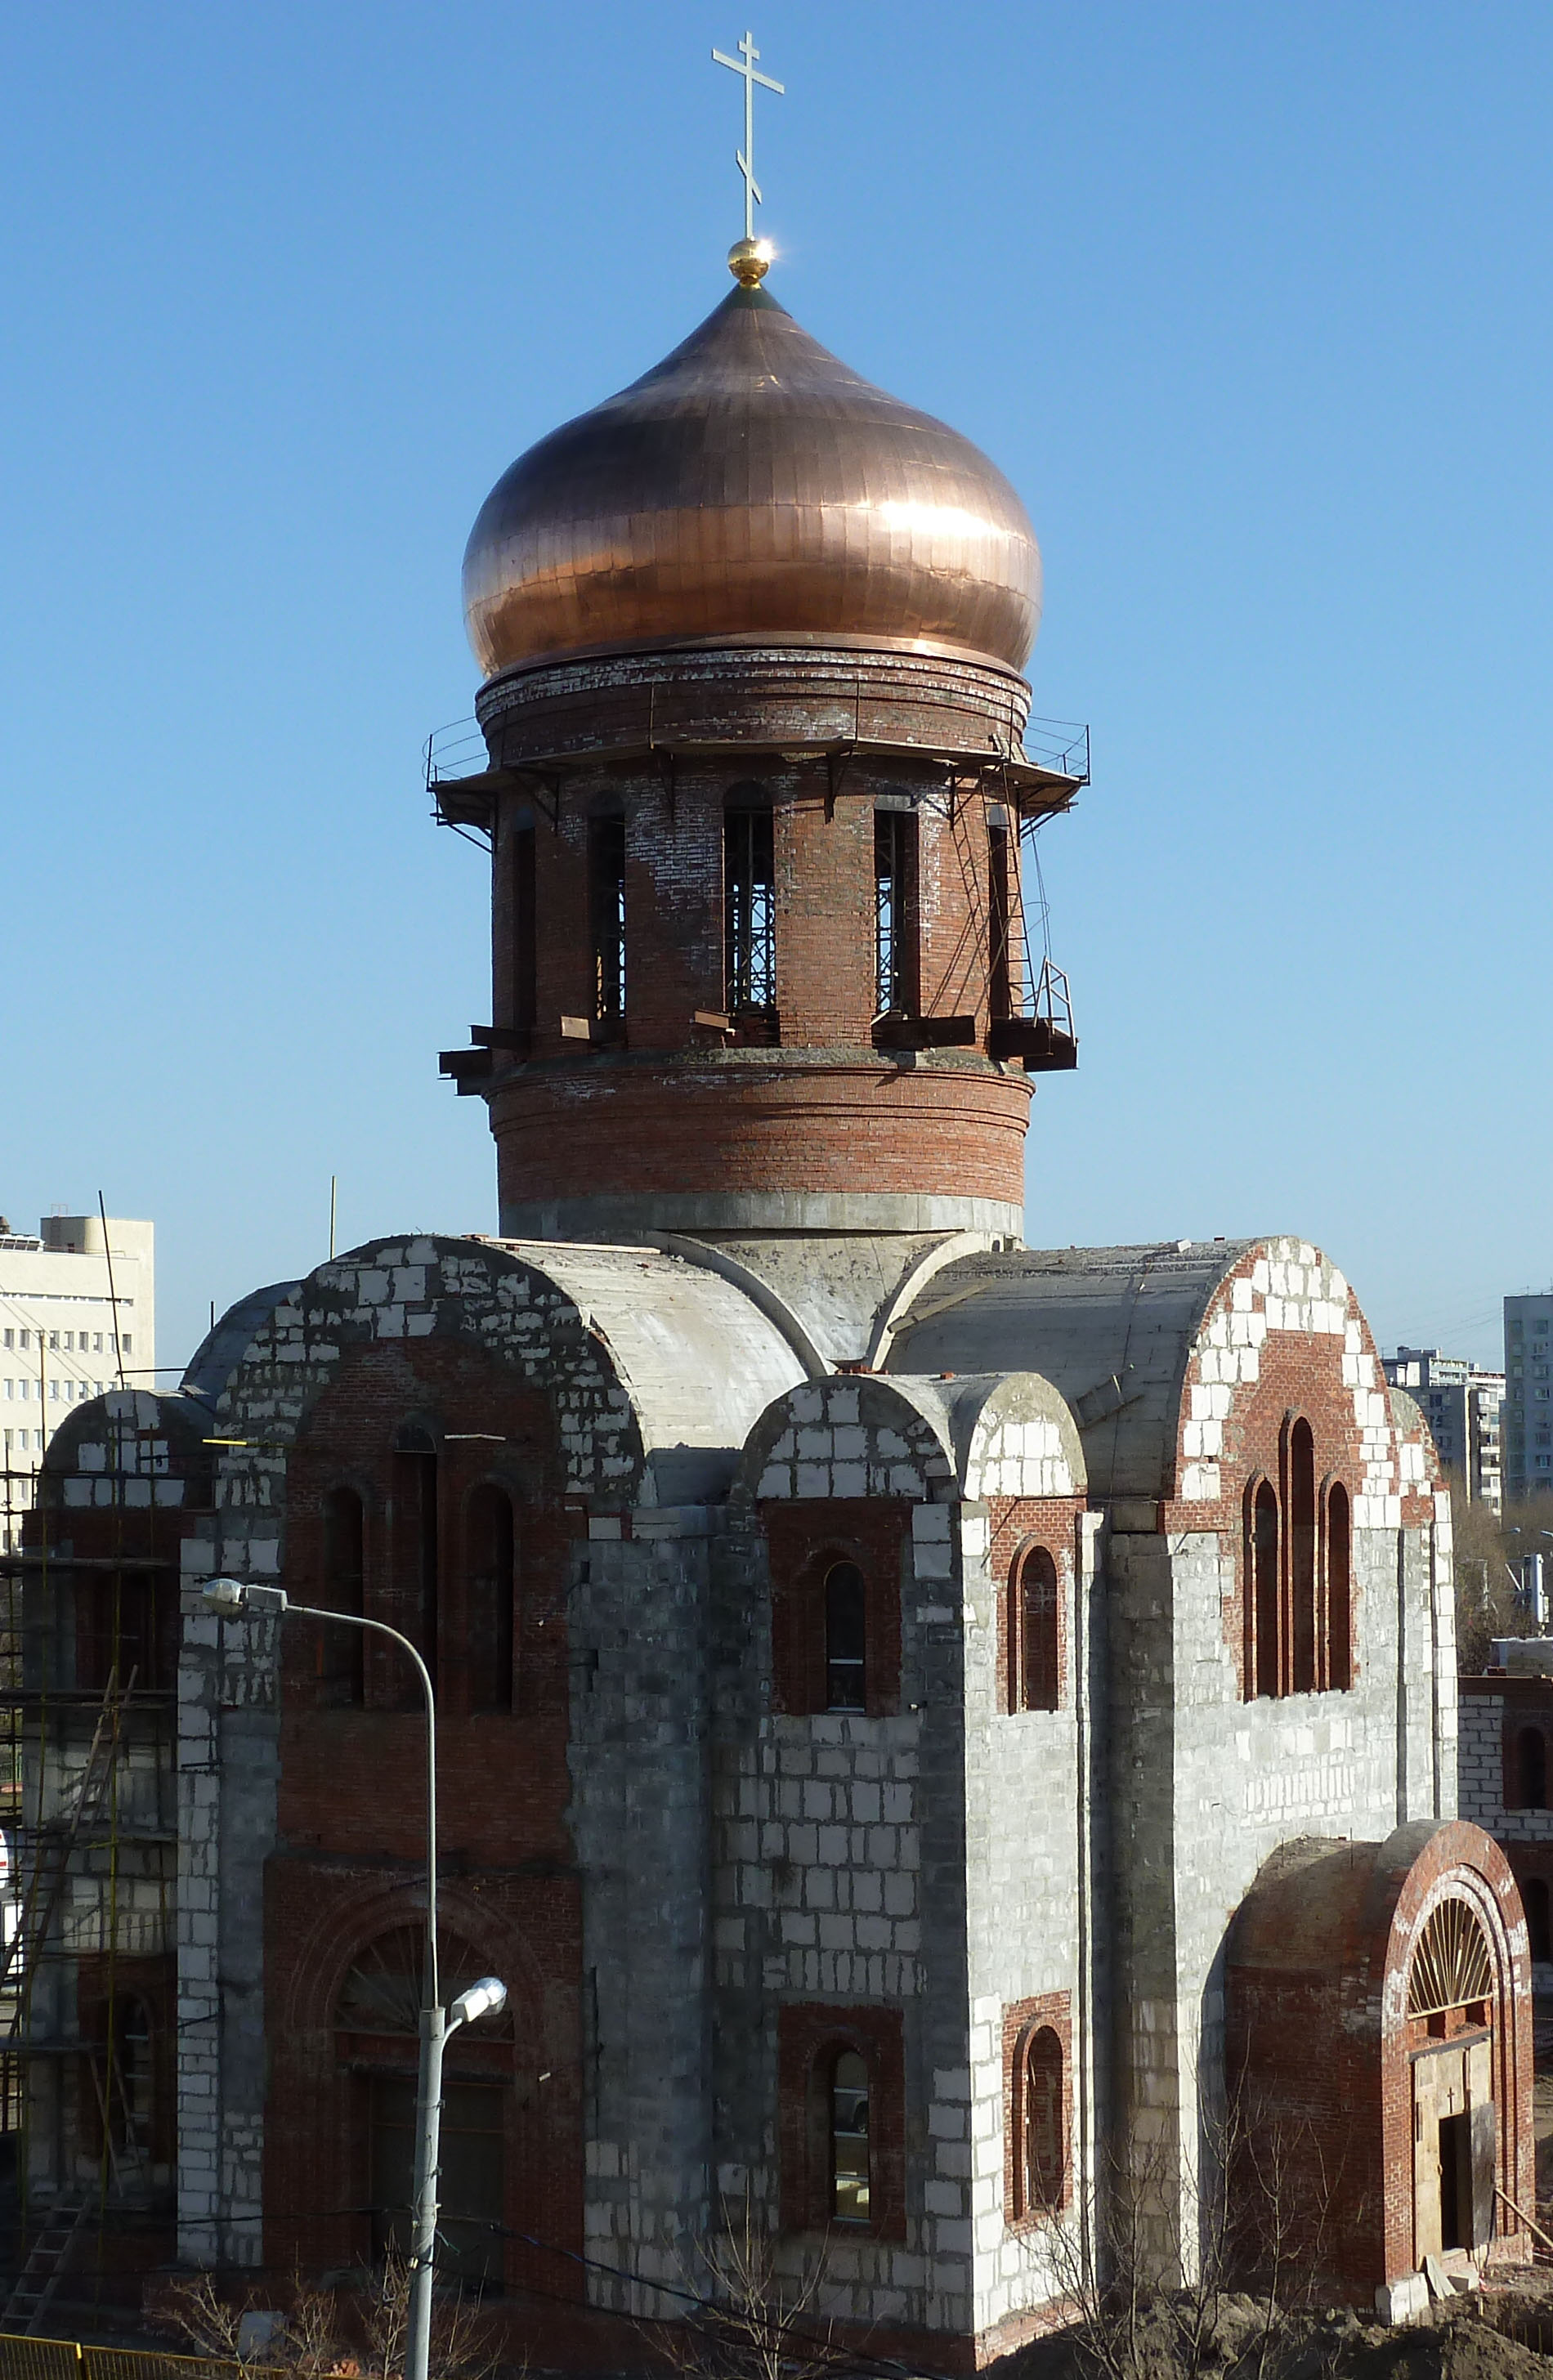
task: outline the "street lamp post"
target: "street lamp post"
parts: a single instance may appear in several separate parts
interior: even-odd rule
[[[419,2029],[419,2086],[412,2243],[408,2263],[411,2287],[406,2380],[427,2380],[437,2221],[443,2065],[447,2039],[460,2024],[501,2012],[506,2001],[506,1987],[497,1977],[481,1978],[444,2010],[441,2000],[437,1923],[437,1828],[435,1703],[432,1681],[419,1651],[404,1633],[379,1621],[291,1602],[284,1589],[218,1577],[204,1585],[203,1600],[221,1618],[298,1616],[375,1633],[393,1640],[412,1661],[424,1694],[427,1731],[427,1887],[424,1969]]]

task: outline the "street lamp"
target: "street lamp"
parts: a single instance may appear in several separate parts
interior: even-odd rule
[[[405,2380],[427,2380],[436,2231],[439,2213],[440,2124],[443,2058],[447,2038],[462,2024],[500,2013],[507,1998],[505,1984],[494,1977],[480,1978],[444,2010],[441,2003],[437,1921],[437,1834],[435,1703],[431,1679],[420,1653],[407,1637],[383,1621],[291,1602],[284,1589],[216,1577],[202,1588],[205,1606],[223,1619],[299,1616],[376,1633],[391,1639],[410,1658],[422,1687],[427,1722],[427,1887],[424,1970],[420,2018],[413,2236],[408,2264],[410,2277],[409,2335]]]

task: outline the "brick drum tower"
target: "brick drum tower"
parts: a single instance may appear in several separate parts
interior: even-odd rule
[[[1066,805],[1082,771],[1031,763],[1021,742],[1031,695],[1022,674],[1039,623],[1040,556],[1023,504],[1001,473],[959,434],[872,387],[814,341],[761,285],[763,261],[738,254],[739,285],[671,357],[623,393],[541,441],[501,479],[477,520],[464,565],[467,627],[486,677],[478,706],[490,767],[437,789],[444,817],[488,831],[493,852],[493,1023],[443,1066],[488,1100],[498,1153],[503,1232],[598,1239],[661,1232],[1019,1233],[1030,1072],[1074,1062],[1070,1023],[1030,971],[1018,867],[1020,827]]]

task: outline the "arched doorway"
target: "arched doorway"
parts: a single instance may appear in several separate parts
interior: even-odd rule
[[[1226,2080],[1240,2126],[1231,2143],[1231,2188],[1243,2222],[1248,2280],[1274,2251],[1287,2257],[1292,2222],[1308,2231],[1298,2251],[1315,2284],[1357,2301],[1418,2270],[1426,2254],[1498,2265],[1530,2262],[1533,2177],[1531,1997],[1524,1910],[1506,1857],[1489,1836],[1462,1820],[1403,1824],[1382,1843],[1305,1838],[1284,1844],[1266,1861],[1236,1914],[1225,1947]]]
[[[335,2000],[335,2054],[355,2081],[372,2259],[408,2250],[413,2189],[423,1935],[419,1927],[402,1925],[369,1943],[353,1961]],[[441,2133],[441,2204],[438,2258],[439,2279],[499,2287],[504,2264],[508,2114],[513,2096],[514,2031],[510,2014],[453,2037],[445,2068]],[[444,1935],[441,1945],[442,1997],[448,2003],[485,1971],[478,1954]]]
[[[1498,2127],[1494,2083],[1494,1960],[1481,1920],[1467,1899],[1450,1892],[1435,1905],[1417,1933],[1408,1974],[1407,2010],[1412,2077],[1414,2262],[1421,2268],[1426,2256],[1461,2251],[1481,2257],[1493,2239],[1496,2222]]]

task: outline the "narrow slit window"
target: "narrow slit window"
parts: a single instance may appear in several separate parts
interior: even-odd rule
[[[1025,2214],[1030,2215],[1060,2205],[1062,2195],[1065,2160],[1062,2048],[1055,2030],[1045,2025],[1034,2033],[1025,2047],[1022,2078],[1023,2128],[1022,2180]]]
[[[1329,1684],[1333,1690],[1347,1691],[1353,1683],[1352,1620],[1352,1523],[1350,1497],[1341,1482],[1332,1484],[1328,1496],[1327,1558],[1327,1672]]]
[[[414,1427],[402,1433],[394,1455],[394,1526],[397,1583],[411,1633],[434,1684],[437,1678],[439,1575],[438,1466],[436,1450],[427,1431]],[[394,1701],[404,1708],[420,1707],[420,1687],[402,1657],[394,1661]]]
[[[1553,1929],[1550,1925],[1549,1888],[1546,1878],[1531,1877],[1523,1884],[1523,1898],[1527,1918],[1529,1954],[1533,1962],[1545,1963],[1553,1961]]]
[[[824,1584],[826,1679],[826,1708],[836,1711],[862,1711],[866,1706],[866,1589],[862,1571],[852,1561],[840,1561],[829,1568]]]
[[[594,977],[594,1014],[599,1021],[617,1021],[625,1017],[626,992],[625,905],[625,823],[623,815],[597,817],[589,820],[588,842],[590,926]]]
[[[1028,1711],[1056,1709],[1059,1706],[1060,1665],[1058,1582],[1056,1565],[1049,1550],[1036,1547],[1025,1553],[1016,1569],[1014,1590],[1015,1646],[1017,1672],[1013,1708]]]
[[[875,815],[876,1001],[880,1014],[917,1014],[920,1005],[917,902],[917,819],[914,812],[881,808]]]
[[[328,1609],[359,1620],[364,1614],[364,1513],[361,1497],[349,1488],[336,1487],[326,1493],[323,1509],[323,1603]],[[359,1706],[363,1699],[364,1633],[361,1630],[324,1626],[316,1631],[319,1673],[324,1702],[334,1706]]]
[[[518,1028],[532,1027],[537,1014],[536,868],[536,835],[531,819],[516,822],[509,834],[510,1024]]]
[[[1527,1727],[1521,1730],[1518,1741],[1519,1807],[1530,1810],[1543,1810],[1548,1806],[1547,1740],[1540,1728]]]
[[[1313,1692],[1316,1686],[1316,1523],[1314,1439],[1309,1424],[1302,1418],[1292,1425],[1289,1443],[1291,1614],[1292,1637],[1290,1684],[1293,1693]]]
[[[467,1518],[467,1570],[468,1685],[470,1708],[490,1711],[511,1710],[514,1700],[515,1610],[515,1529],[512,1501],[501,1488],[484,1484],[470,1498]]]
[[[724,896],[725,998],[729,1013],[770,1012],[775,1008],[774,852],[773,814],[769,802],[728,807],[724,820]]]
[[[869,2078],[866,2061],[858,2052],[848,2050],[836,2055],[831,2068],[830,2097],[830,2134],[831,2155],[831,2215],[839,2222],[867,2224],[871,2218],[869,2125]]]
[[[1256,1490],[1250,1521],[1250,1562],[1253,1617],[1253,1649],[1250,1687],[1252,1697],[1273,1697],[1280,1692],[1279,1608],[1279,1512],[1277,1495],[1270,1482],[1263,1479]]]
[[[989,1014],[993,1021],[1007,1020],[1013,1014],[1011,931],[1012,909],[1011,905],[1012,876],[1009,830],[1006,824],[994,820],[989,826],[989,889],[988,956]]]

